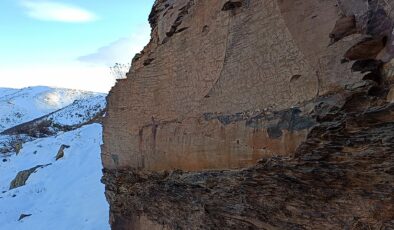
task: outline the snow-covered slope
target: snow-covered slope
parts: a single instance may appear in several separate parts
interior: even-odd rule
[[[109,208],[104,195],[104,186],[100,181],[102,174],[102,167],[100,157],[100,150],[102,130],[101,124],[95,123],[97,117],[102,115],[105,107],[105,100],[104,95],[83,92],[69,93],[73,90],[42,88],[46,90],[36,89],[26,91],[34,91],[34,93],[21,93],[22,90],[0,89],[0,98],[5,98],[14,102],[19,111],[24,111],[24,117],[41,118],[21,125],[15,121],[20,127],[34,129],[30,124],[43,121],[51,121],[51,128],[63,125],[70,127],[66,130],[59,129],[44,137],[17,135],[0,135],[0,146],[9,142],[14,139],[20,146],[5,154],[0,153],[0,229],[15,230],[36,230],[68,229],[105,230],[110,228],[108,222]],[[42,96],[49,92],[62,94],[66,99],[68,95],[74,94],[70,98],[77,98],[77,101],[59,102],[58,106],[52,106],[47,103],[43,103]],[[11,184],[15,185],[15,179],[19,173],[40,166],[26,180],[25,185],[11,189]],[[0,114],[6,118],[5,113],[0,109]],[[23,99],[34,103],[22,103]],[[8,110],[8,114],[12,114],[12,110]],[[41,114],[45,111],[50,114]],[[59,108],[60,104],[65,107]],[[29,95],[35,97],[30,99]],[[33,111],[33,115],[28,112]]]
[[[101,95],[96,96],[92,96],[88,98],[77,100],[75,102],[68,106],[49,115],[48,118],[50,120],[54,123],[58,125],[67,126],[74,126],[86,123],[105,110],[106,104],[105,96]]]
[[[53,88],[40,86],[38,87],[30,87],[17,90],[13,89],[0,88],[0,132],[4,130],[12,127],[18,124],[20,124],[48,114],[64,107],[72,103],[76,100],[101,95],[101,94],[76,90]]]
[[[27,135],[31,137],[40,137],[51,136],[61,131],[68,131],[77,128],[90,122],[99,120],[103,116],[106,105],[106,100],[105,95],[92,95],[82,99],[76,100],[71,104],[63,108],[49,114],[28,122],[17,125],[2,132],[0,134],[15,135]]]
[[[0,98],[6,95],[12,94],[18,91],[18,89],[6,88],[0,88]]]
[[[0,229],[15,230],[19,229],[34,230],[55,229],[60,230],[79,229],[77,230],[88,229],[94,230],[109,229],[108,218],[109,208],[104,195],[104,185],[100,183],[101,173],[100,147],[101,141],[101,125],[93,124],[57,136],[40,139],[25,144],[20,153],[9,158],[4,162],[0,162],[0,190],[5,192],[0,195]],[[25,186],[9,190],[10,183],[20,171],[32,168],[38,165],[46,165],[52,164],[38,170],[30,176]],[[70,146],[65,152],[64,157],[56,161],[55,157],[62,144]],[[19,221],[20,214],[32,215]]]

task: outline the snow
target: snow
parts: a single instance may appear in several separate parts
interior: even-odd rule
[[[64,230],[68,229],[89,230],[109,230],[109,207],[104,194],[105,190],[104,185],[100,182],[102,175],[102,165],[100,156],[102,140],[102,125],[91,122],[93,118],[102,114],[106,105],[105,95],[96,93],[65,89],[57,89],[46,87],[31,87],[23,89],[10,89],[0,88],[0,131],[22,124],[24,126],[36,121],[49,120],[58,125],[70,126],[73,130],[65,132],[60,129],[49,136],[39,138],[25,135],[0,135],[0,150],[8,147],[12,139],[23,140],[23,147],[18,154],[9,150],[0,155],[0,230]],[[10,190],[10,183],[20,171],[30,169],[39,165],[49,165],[38,169],[26,180],[26,185]],[[64,149],[64,157],[56,161],[57,152],[63,144],[71,147]],[[18,220],[22,214],[31,214],[31,216]]]
[[[17,90],[18,89],[6,88],[0,88],[0,97],[11,94],[15,93]]]
[[[30,121],[55,111],[73,103],[75,100],[82,99],[94,96],[103,95],[101,94],[77,90],[55,88],[51,88],[42,86],[30,87],[17,90],[17,89],[0,88],[0,132],[22,123]]]
[[[108,218],[109,208],[104,195],[104,185],[100,183],[102,166],[100,158],[100,150],[102,129],[100,124],[92,124],[73,131],[63,133],[57,136],[39,139],[24,144],[23,148],[19,154],[9,157],[6,162],[0,162],[0,191],[4,191],[0,196],[0,229],[18,230],[73,229],[90,229],[94,230],[109,229]],[[29,169],[38,165],[46,165],[50,165],[38,170],[29,177],[25,186],[9,190],[10,183],[15,177],[19,171]],[[57,161],[55,159],[57,152],[62,144],[71,146],[65,152],[65,156]],[[33,214],[20,221],[18,221],[20,214]]]
[[[68,106],[48,116],[48,119],[52,120],[56,124],[66,126],[70,126],[79,125],[87,122],[93,118],[105,109],[106,103],[105,96],[102,95],[98,96],[93,96],[85,99],[77,100],[75,102]]]

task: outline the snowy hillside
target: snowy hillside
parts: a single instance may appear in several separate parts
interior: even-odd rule
[[[19,124],[0,133],[0,134],[15,135],[27,135],[31,137],[42,137],[51,136],[61,131],[69,131],[93,121],[99,120],[104,114],[106,103],[105,95],[92,95],[75,101],[71,104],[63,108],[29,122]]]
[[[19,128],[6,127],[11,131],[26,132],[21,134],[0,135],[0,147],[7,150],[0,153],[0,229],[14,230],[79,229],[94,230],[109,229],[108,218],[109,208],[104,195],[104,186],[100,181],[102,175],[101,168],[100,151],[102,128],[100,124],[96,123],[104,113],[105,103],[104,95],[72,90],[39,87],[20,90],[0,89],[0,107],[11,100],[15,108],[23,112],[23,118],[18,121],[27,123],[21,124],[15,119],[12,124]],[[35,132],[43,132],[34,129],[43,129],[42,124],[50,124],[43,130],[50,131],[42,135],[30,135]],[[45,100],[50,95],[58,95],[57,104]],[[0,110],[0,114],[5,118],[5,114],[13,114],[11,109],[7,111]],[[27,116],[36,120],[26,122]],[[32,103],[21,103],[25,100]],[[70,98],[78,100],[72,102]],[[64,126],[68,129],[58,128]],[[5,146],[11,146],[8,150]]]
[[[16,92],[17,90],[18,92],[18,89],[6,88],[0,88],[0,97],[10,94],[12,94]]]
[[[105,96],[100,95],[98,96],[92,96],[88,98],[74,101],[75,102],[68,106],[48,116],[49,120],[58,125],[67,126],[73,126],[83,124],[89,121],[102,111],[104,111],[106,105]]]
[[[27,122],[55,111],[64,107],[72,103],[76,100],[101,95],[96,93],[88,92],[78,90],[62,89],[45,87],[39,86],[41,87],[30,87],[17,90],[15,89],[10,89],[0,88],[0,132],[21,123]]]

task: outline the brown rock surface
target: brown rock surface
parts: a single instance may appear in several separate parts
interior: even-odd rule
[[[14,189],[25,185],[28,179],[31,175],[37,171],[37,169],[43,168],[48,166],[51,164],[46,164],[48,165],[38,165],[32,168],[18,172],[18,173],[15,178],[11,181],[9,190]]]
[[[104,142],[102,153],[107,197],[111,205],[111,221],[113,229],[388,229],[394,227],[392,202],[393,194],[394,111],[388,92],[393,82],[388,76],[391,69],[379,63],[391,60],[392,38],[391,1],[319,0],[245,0],[239,1],[157,0],[149,18],[152,28],[152,39],[142,52],[135,57],[127,79],[120,80],[108,96],[108,111],[104,123]],[[355,45],[366,39],[374,39],[385,36],[385,47],[376,47],[375,60],[361,60],[357,63],[341,61],[348,50],[354,50]],[[344,32],[333,42],[331,36],[344,18],[354,16],[357,34]],[[183,171],[166,172],[174,169]]]
[[[55,158],[56,160],[56,161],[62,158],[63,158],[65,153],[64,152],[65,149],[70,148],[70,146],[62,144],[59,149],[57,153]]]
[[[351,47],[352,41],[338,43],[335,47],[327,48],[330,40],[328,35],[335,24],[339,11],[333,6],[335,1],[320,6],[319,1],[305,5],[304,1],[299,1],[295,9],[293,1],[246,1],[242,7],[229,11],[221,11],[226,1],[184,1],[158,2],[153,12],[155,12],[151,43],[145,48],[141,57],[133,63],[128,79],[122,80],[113,88],[108,99],[109,107],[108,116],[105,122],[103,155],[105,167],[110,168],[129,166],[154,170],[178,168],[193,170],[208,168],[235,168],[253,164],[257,159],[274,154],[288,155],[292,153],[297,145],[305,138],[307,130],[303,129],[274,139],[270,138],[266,129],[255,129],[244,124],[247,117],[284,110],[314,98],[318,95],[342,88],[346,84],[361,79],[360,75],[349,71],[350,65],[340,63],[340,57],[344,50]],[[215,116],[242,117],[229,122],[222,122],[218,119],[209,119]],[[177,27],[188,28],[180,32],[167,36],[177,21],[182,21]],[[310,9],[307,16],[309,23],[292,13],[298,14],[306,8]],[[283,145],[287,138],[295,141],[287,146]],[[256,143],[267,143],[266,146],[254,145]],[[118,166],[112,158],[118,159]],[[269,122],[265,126],[276,125]]]

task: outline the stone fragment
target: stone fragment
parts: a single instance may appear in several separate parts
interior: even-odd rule
[[[59,149],[55,158],[56,158],[56,161],[64,157],[64,150],[68,148],[70,148],[70,146],[68,145],[64,145],[63,143]]]
[[[21,214],[18,220],[18,221],[22,221],[21,220],[30,216],[32,216],[32,214]]]
[[[354,15],[350,15],[352,16],[345,16],[338,19],[333,30],[329,35],[331,39],[331,45],[340,40],[350,35],[357,33],[356,20]]]
[[[25,185],[26,183],[26,182],[31,175],[31,174],[35,173],[37,169],[46,167],[47,166],[51,165],[52,164],[49,164],[45,165],[38,165],[32,168],[26,170],[20,171],[12,181],[11,181],[9,189],[11,190]]]
[[[385,46],[387,41],[387,37],[378,37],[374,38],[368,38],[361,41],[353,46],[347,51],[346,52],[344,56],[345,60],[349,61],[360,60],[375,59],[380,52],[382,51]]]

